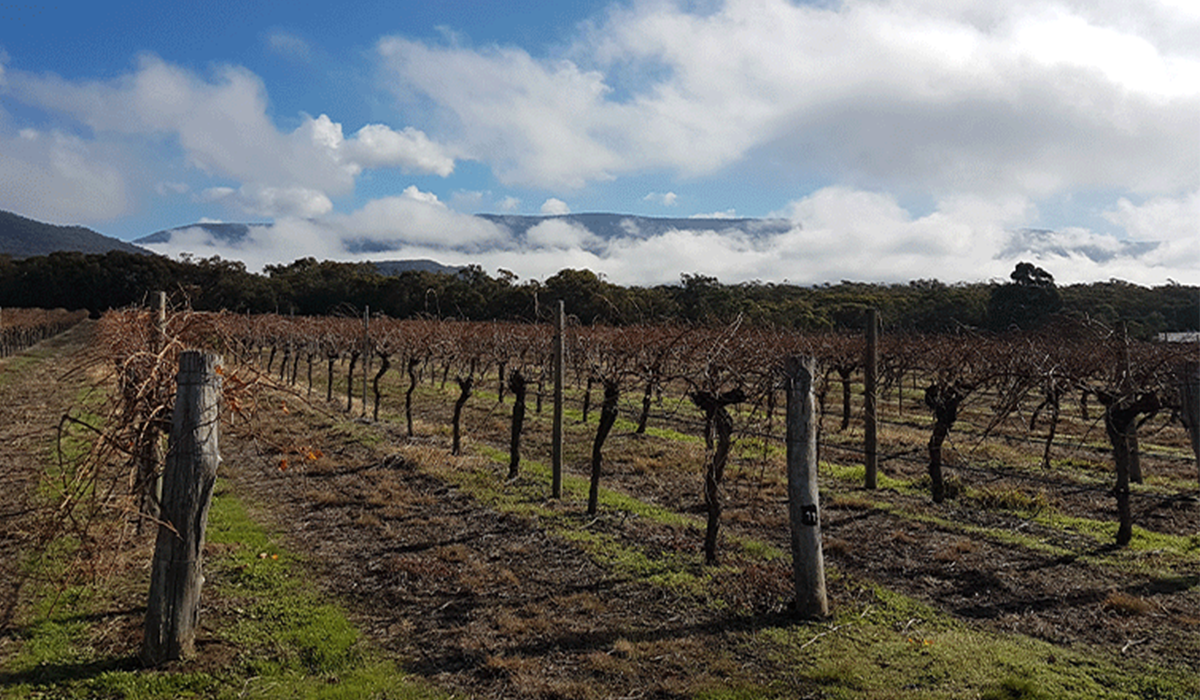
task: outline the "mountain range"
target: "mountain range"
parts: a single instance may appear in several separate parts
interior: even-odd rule
[[[533,227],[549,221],[561,221],[585,228],[600,239],[609,240],[620,238],[651,238],[675,230],[706,231],[725,231],[733,229],[750,234],[766,235],[786,232],[795,226],[791,221],[781,219],[727,218],[679,218],[653,217],[608,213],[579,213],[559,215],[514,215],[480,214],[476,216],[509,229],[515,237],[522,238]]]
[[[158,231],[137,239],[131,243],[107,236],[82,226],[64,226],[40,222],[14,213],[0,210],[0,254],[18,258],[46,255],[59,251],[76,251],[84,253],[103,253],[114,251],[151,255],[156,253],[142,246],[169,243],[176,233],[200,229],[216,242],[235,249],[252,235],[254,229],[272,227],[271,223],[231,223],[203,222]],[[587,229],[597,242],[626,238],[650,238],[675,230],[706,231],[716,232],[734,230],[752,236],[768,236],[788,231],[795,224],[783,219],[722,218],[666,218],[607,213],[579,213],[559,215],[527,215],[477,214],[479,218],[508,229],[515,239],[524,239],[531,230],[544,223],[557,221]],[[1009,232],[1008,244],[1002,254],[1016,257],[1027,254],[1064,256],[1081,255],[1101,264],[1122,256],[1135,257],[1154,249],[1159,243],[1111,239],[1100,246],[1088,240],[1066,244],[1052,231],[1037,229],[1019,229]],[[443,265],[431,260],[387,260],[374,262],[382,274],[398,274],[408,270],[453,273],[462,268]],[[347,253],[385,253],[399,249],[397,243],[365,237],[344,241]]]
[[[0,210],[0,254],[6,254],[14,258],[41,256],[60,251],[75,251],[85,253],[104,253],[115,250],[130,253],[151,255],[151,251],[133,244],[101,234],[82,226],[65,226],[46,223],[27,218],[14,213]]]

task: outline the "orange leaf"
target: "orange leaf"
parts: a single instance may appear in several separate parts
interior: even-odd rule
[[[290,413],[287,407],[286,403],[282,403],[281,406],[281,411],[286,414]]]
[[[288,462],[286,458],[282,458],[279,467],[280,471],[285,471],[288,467]]]

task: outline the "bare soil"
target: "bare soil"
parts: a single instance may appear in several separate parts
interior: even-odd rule
[[[13,617],[18,608],[30,574],[23,565],[23,552],[28,552],[31,545],[46,535],[46,502],[35,495],[45,479],[45,465],[52,457],[53,443],[61,417],[77,405],[83,370],[78,353],[86,344],[92,330],[91,323],[85,322],[60,335],[42,342],[30,350],[0,360],[0,494],[4,495],[0,503],[0,653],[11,638]]]
[[[449,456],[447,426],[452,396],[427,397],[419,408],[418,437],[406,437],[402,420],[346,423],[344,398],[327,407],[315,397],[311,406],[281,394],[262,405],[287,402],[291,411],[263,410],[253,432],[235,430],[222,434],[223,479],[304,558],[317,585],[348,607],[363,632],[414,672],[461,696],[476,698],[685,698],[705,689],[768,686],[782,697],[820,697],[820,687],[789,675],[751,633],[794,623],[787,609],[792,584],[787,560],[755,560],[736,553],[728,538],[737,535],[787,549],[787,522],[781,482],[748,468],[731,470],[726,487],[722,567],[704,592],[657,585],[603,568],[574,544],[543,530],[535,519],[493,510],[438,476],[440,469],[507,468]],[[872,581],[983,629],[1031,635],[1058,645],[1107,652],[1136,664],[1184,665],[1200,673],[1200,561],[1161,563],[1153,551],[1124,557],[1114,566],[1103,545],[1006,510],[983,508],[959,498],[937,506],[920,494],[863,490],[832,480],[822,485],[825,557],[836,573],[829,580],[833,608],[870,604]],[[20,598],[22,580],[10,554],[28,545],[41,449],[78,388],[62,379],[69,360],[40,363],[20,382],[0,382],[0,486],[6,494],[0,527],[0,657],[12,637],[11,614]],[[701,513],[703,446],[617,432],[602,484],[679,513]],[[579,528],[611,534],[653,556],[686,553],[701,571],[701,531],[614,512],[587,519],[580,503],[539,500],[537,505],[577,515]],[[1156,532],[1200,537],[1200,508],[1192,494],[1136,498],[1135,522]],[[1099,519],[1113,518],[1113,500],[1097,490],[1022,481],[1020,475],[988,477],[965,473],[964,479],[1048,491],[1059,512]],[[468,449],[485,443],[506,450],[508,405],[477,397],[467,407]],[[237,612],[213,600],[202,611],[201,663],[219,665],[233,654],[212,632]],[[137,645],[139,607],[128,601],[114,603],[109,642],[113,653],[131,656]],[[282,468],[279,447],[301,441],[319,448],[323,457]],[[546,459],[546,421],[534,418],[531,404],[526,459]],[[568,471],[582,475],[590,443],[577,446],[568,454]],[[61,339],[63,358],[86,342],[87,326]],[[920,464],[898,462],[887,466],[894,476],[919,474]],[[1016,533],[1049,545],[1042,550],[1014,543],[1002,533]]]
[[[725,555],[732,568],[703,593],[684,593],[613,575],[572,545],[542,531],[530,519],[494,512],[416,464],[427,459],[450,461],[445,431],[452,395],[421,408],[417,440],[407,439],[400,421],[361,426],[383,440],[373,449],[353,441],[326,444],[326,458],[299,474],[277,468],[278,456],[233,444],[231,478],[279,523],[293,545],[308,553],[329,593],[350,602],[365,630],[386,648],[412,661],[408,668],[470,697],[688,697],[704,687],[773,684],[781,694],[803,697],[820,689],[787,678],[746,632],[792,623],[787,611],[791,583],[788,565]],[[858,582],[875,582],[984,629],[1025,634],[1067,647],[1101,650],[1134,663],[1182,664],[1200,673],[1200,560],[1162,565],[1150,551],[1113,566],[1098,541],[1037,523],[1028,517],[955,499],[936,506],[924,496],[888,491],[866,492],[835,482],[823,486],[825,557],[838,573],[829,580],[832,605],[863,605],[871,595]],[[680,513],[701,513],[701,450],[646,436],[614,435],[603,484]],[[724,532],[788,548],[785,504],[781,485],[744,470],[729,476]],[[615,535],[650,553],[689,552],[700,566],[701,529],[665,526],[640,517],[603,515],[579,524]],[[985,477],[995,486],[1050,492],[1055,508],[1075,516],[1109,520],[1115,516],[1111,496],[1050,475]],[[1200,533],[1200,509],[1193,494],[1135,498],[1135,522],[1151,530],[1185,536]],[[468,440],[506,449],[508,405],[477,397],[467,406]],[[526,446],[539,459],[547,429],[535,422],[527,428]],[[1019,534],[1048,545],[1049,553],[979,531]],[[663,459],[662,468],[649,468],[628,450]],[[920,464],[892,464],[892,476],[921,471]],[[576,450],[567,467],[582,475],[587,463]],[[582,504],[546,502],[544,506],[582,511]]]

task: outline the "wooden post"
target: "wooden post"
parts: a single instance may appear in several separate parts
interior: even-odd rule
[[[1182,414],[1189,433],[1193,451],[1197,461],[1197,476],[1200,481],[1200,363],[1194,362],[1189,362],[1180,369]]]
[[[363,358],[364,356],[363,369],[362,404],[362,417],[365,418],[367,414],[367,386],[369,373],[369,369],[371,362],[372,349],[369,332],[369,306],[366,306],[364,312],[364,319]]]
[[[798,616],[810,619],[827,617],[829,613],[825,582],[819,511],[816,410],[813,391],[816,363],[812,357],[790,357],[785,365],[787,393],[787,425],[786,448],[791,539],[796,594],[795,611]]]
[[[564,301],[558,300],[555,318],[555,332],[553,350],[554,374],[552,434],[552,498],[560,499],[562,492],[563,428],[563,419],[565,348],[565,316]]]
[[[866,344],[866,354],[864,364],[864,440],[865,488],[872,490],[877,489],[877,470],[878,466],[877,445],[877,428],[878,424],[877,409],[878,330],[879,323],[878,310],[870,308],[867,315]]]
[[[221,383],[217,371],[221,358],[215,354],[189,351],[180,354],[180,369],[177,379],[178,387],[164,475],[163,499],[152,570],[141,659],[146,666],[157,666],[167,661],[180,659],[192,654],[203,578],[201,556],[205,539],[205,527],[220,458],[218,446],[218,406]]]
[[[138,474],[137,479],[139,488],[140,514],[145,517],[138,519],[136,531],[140,536],[147,518],[152,521],[159,519],[162,493],[162,483],[159,467],[162,460],[160,440],[161,432],[157,424],[145,417],[140,437]],[[167,293],[159,290],[155,295],[154,326],[152,332],[150,352],[156,357],[160,355],[166,344]]]
[[[162,350],[166,342],[167,308],[167,293],[164,291],[159,291],[156,295],[155,319],[156,317],[154,344],[153,349],[156,355]]]

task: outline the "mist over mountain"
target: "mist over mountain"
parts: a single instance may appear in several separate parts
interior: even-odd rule
[[[252,224],[242,223],[203,222],[161,230],[134,240],[135,244],[156,244],[169,243],[174,235],[182,232],[199,230],[211,236],[216,240],[229,244],[236,245],[244,241],[250,233],[251,227],[256,226],[271,227],[269,223],[260,223]]]
[[[648,239],[675,230],[714,232],[733,231],[753,235],[768,235],[785,232],[794,227],[792,222],[782,219],[732,218],[701,217],[697,218],[652,217],[611,213],[578,213],[559,215],[516,215],[483,213],[474,216],[504,228],[516,239],[524,239],[530,231],[540,226],[557,223],[584,229],[599,240],[608,241],[625,238]],[[255,228],[270,229],[273,223],[224,223],[202,222],[159,231],[137,239],[134,243],[146,245],[170,243],[175,236],[205,234],[215,242],[236,248],[246,242]],[[353,234],[342,239],[345,252],[351,254],[385,253],[403,247],[404,242],[395,239],[349,232]]]
[[[605,241],[623,238],[649,239],[674,230],[717,232],[733,230],[752,235],[768,235],[785,232],[796,225],[785,219],[725,218],[706,217],[686,218],[651,217],[610,213],[575,213],[559,215],[523,215],[477,214],[478,217],[509,229],[514,236],[522,238],[533,228],[551,222],[561,222],[585,228],[593,235]]]
[[[1033,254],[1043,256],[1068,257],[1072,255],[1079,255],[1098,263],[1107,263],[1120,257],[1138,257],[1156,250],[1162,243],[1155,241],[1144,241],[1122,240],[1109,237],[1102,238],[1091,236],[1075,240],[1067,233],[1043,229],[1020,229],[1011,232],[1007,246],[1000,251],[999,255],[1013,257]]]

